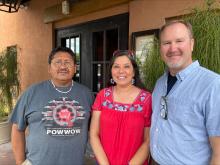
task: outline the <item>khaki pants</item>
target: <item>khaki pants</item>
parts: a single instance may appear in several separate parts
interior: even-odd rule
[[[21,164],[24,165],[32,165],[30,161],[27,159]]]

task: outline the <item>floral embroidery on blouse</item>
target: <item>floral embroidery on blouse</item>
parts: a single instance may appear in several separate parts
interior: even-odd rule
[[[104,92],[104,98],[105,98],[103,102],[102,101],[102,106],[113,110],[125,112],[125,111],[136,112],[134,111],[139,112],[141,112],[143,109],[143,104],[147,96],[147,93],[143,91],[141,91],[141,92],[137,97],[134,103],[135,104],[128,104],[118,103],[114,103],[114,101],[112,99],[112,88],[107,88]]]

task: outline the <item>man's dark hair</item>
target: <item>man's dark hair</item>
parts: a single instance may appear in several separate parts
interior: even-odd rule
[[[61,52],[63,52],[68,53],[72,58],[75,65],[76,63],[76,55],[70,48],[64,47],[57,47],[53,49],[50,53],[48,59],[48,63],[51,64],[51,62],[56,54],[56,53]]]

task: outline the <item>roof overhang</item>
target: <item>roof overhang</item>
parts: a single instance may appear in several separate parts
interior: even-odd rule
[[[17,12],[22,4],[23,5],[24,5],[29,1],[31,0],[0,0],[0,11],[11,13]]]

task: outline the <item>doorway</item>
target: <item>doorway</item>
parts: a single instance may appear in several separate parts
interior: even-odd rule
[[[95,93],[96,93],[107,85],[108,68],[110,60],[114,51],[118,49],[128,49],[128,27],[129,15],[127,14],[123,14],[105,18],[73,26],[55,30],[56,42],[56,46],[65,46],[70,48],[76,53],[77,61],[77,73],[73,79],[85,85],[91,89]]]

